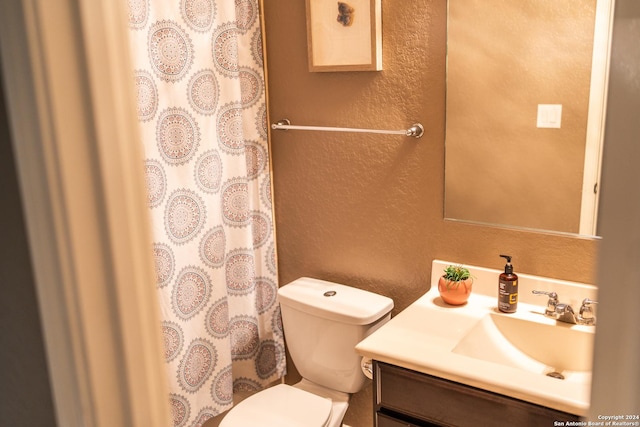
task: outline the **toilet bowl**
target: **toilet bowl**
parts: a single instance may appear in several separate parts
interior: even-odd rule
[[[281,309],[286,342],[293,361],[303,380],[294,385],[279,384],[254,394],[231,409],[221,422],[220,427],[339,427],[348,407],[350,394],[359,391],[368,380],[361,371],[361,359],[355,351],[355,345],[389,320],[393,302],[390,298],[344,285],[308,278],[300,278],[280,288],[278,294]]]

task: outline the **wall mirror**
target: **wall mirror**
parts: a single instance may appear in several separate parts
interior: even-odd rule
[[[515,1],[493,0],[448,0],[446,139],[445,174],[445,219],[584,235],[596,235],[596,225],[602,142],[603,137],[613,0],[531,0]]]

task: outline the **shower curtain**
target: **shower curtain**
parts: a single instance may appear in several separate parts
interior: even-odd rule
[[[256,391],[285,375],[285,355],[280,313],[277,301],[277,276],[267,132],[264,74],[258,0],[128,0],[129,26],[137,96],[137,106],[145,155],[145,169],[154,240],[153,246],[161,311],[165,353],[170,385],[170,402],[175,426],[200,426],[208,419],[231,407],[233,392]]]

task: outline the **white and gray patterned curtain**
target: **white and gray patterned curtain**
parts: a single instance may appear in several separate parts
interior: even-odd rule
[[[257,0],[128,0],[130,34],[137,92],[139,121],[142,129],[149,206],[152,220],[157,277],[172,409],[175,426],[200,426],[208,419],[231,407],[233,392],[257,390],[285,375],[284,343],[277,294],[277,278],[267,131],[261,31]]]

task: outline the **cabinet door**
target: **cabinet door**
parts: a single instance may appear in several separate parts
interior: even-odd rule
[[[378,427],[422,427],[412,423],[406,422],[378,412],[375,415],[375,426]]]
[[[472,387],[387,364],[374,362],[374,371],[375,386],[374,396],[375,410],[388,414],[406,415],[410,418],[425,421],[439,425],[465,427],[500,425],[526,426],[537,427],[544,425],[554,426],[554,421],[580,420],[577,416]]]

